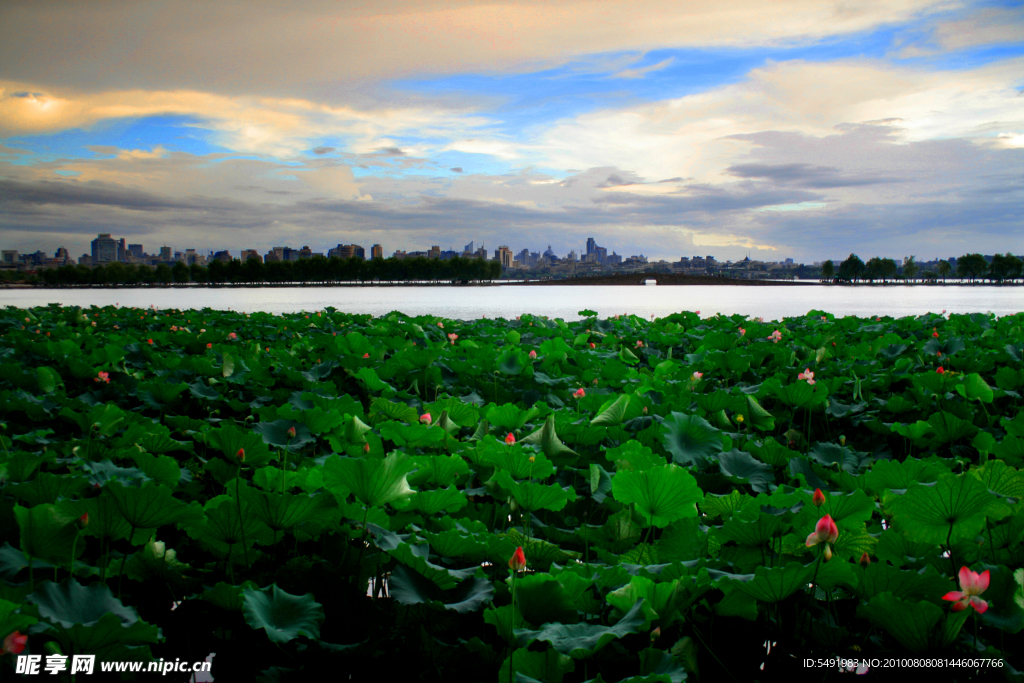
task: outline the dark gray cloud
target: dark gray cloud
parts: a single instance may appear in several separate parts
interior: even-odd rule
[[[804,163],[770,164],[749,163],[729,166],[725,172],[738,177],[756,179],[821,189],[900,182],[900,179],[890,176],[870,175],[858,175],[843,173],[839,168]]]
[[[451,172],[458,173],[463,173],[463,168],[461,167],[453,167],[449,169]]]
[[[312,150],[314,154],[321,155],[327,154],[334,151],[337,148],[325,146],[318,146]]]

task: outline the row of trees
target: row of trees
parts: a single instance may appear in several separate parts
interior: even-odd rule
[[[186,266],[182,261],[172,267],[162,263],[155,268],[121,263],[111,263],[94,267],[68,266],[42,271],[38,280],[47,285],[123,285],[184,283],[235,284],[305,283],[324,284],[343,282],[470,282],[497,279],[502,274],[499,262],[457,257],[449,260],[419,258],[409,259],[376,259],[372,260],[315,257],[298,261],[264,263],[254,258],[242,263],[238,258],[229,262],[213,261],[206,267],[197,265]]]
[[[936,271],[922,271],[912,255],[900,268],[893,259],[873,257],[866,264],[855,254],[851,254],[837,269],[831,259],[822,265],[822,279],[831,282],[880,281],[884,283],[893,280],[908,282],[934,280],[941,277],[943,281],[954,272],[951,260],[939,260]],[[981,279],[1000,283],[1021,278],[1024,262],[1014,254],[995,254],[990,264],[981,254],[967,254],[956,260],[955,276],[972,282]]]

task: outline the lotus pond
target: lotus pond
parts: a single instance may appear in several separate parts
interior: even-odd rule
[[[342,680],[507,681],[531,682],[825,679],[841,667],[809,667],[804,660],[875,659],[865,673],[875,681],[894,673],[883,662],[933,662],[919,673],[947,680],[1019,680],[1024,666],[1024,412],[1024,314],[838,319],[821,310],[776,322],[684,312],[657,319],[582,313],[574,323],[523,314],[515,320],[353,315],[334,310],[289,314],[52,306],[0,311],[0,637],[28,635],[23,654],[96,654],[99,661],[201,660],[213,651],[215,680],[307,681],[311,672],[335,672]],[[19,640],[10,639],[0,667],[11,670]]]

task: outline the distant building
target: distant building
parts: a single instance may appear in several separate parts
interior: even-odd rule
[[[229,250],[221,250],[223,251],[218,251],[214,254],[213,258],[224,263],[229,263],[232,259]]]
[[[371,248],[371,259],[383,259],[383,250],[382,245],[378,244],[374,244]]]
[[[118,241],[112,238],[109,233],[101,233],[96,239],[91,242],[92,252],[92,263],[96,265],[118,261]]]
[[[172,261],[172,248],[168,246],[161,246],[159,253],[159,260],[164,261]]]
[[[432,245],[428,252],[428,258],[433,259],[439,259],[441,251],[439,245]]]
[[[145,255],[142,244],[128,244],[127,247],[127,252],[133,257],[140,260],[146,257]]]
[[[126,241],[123,237],[116,243],[118,244],[117,259],[119,261],[127,261],[127,254]]]
[[[587,241],[586,246],[586,254],[589,255],[596,253],[597,246],[596,241],[593,237],[589,237]]]
[[[78,265],[92,266],[92,257],[88,254],[83,254],[78,260]]]
[[[2,250],[0,253],[0,257],[3,263],[12,265],[16,264],[20,261],[19,256],[18,250]]]
[[[307,259],[311,258],[313,254],[312,250],[308,246],[304,245],[299,251],[299,259]]]
[[[262,264],[263,259],[258,252],[254,249],[246,249],[241,252],[240,257],[241,262],[244,263],[251,259],[255,259]]]
[[[496,252],[496,259],[501,265],[504,270],[512,267],[512,263],[513,257],[511,249],[507,246],[499,246]]]
[[[465,246],[463,250],[463,253],[468,254],[473,254],[474,252],[474,242],[472,241],[466,245]]]

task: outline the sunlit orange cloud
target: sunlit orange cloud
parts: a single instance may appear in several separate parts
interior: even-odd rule
[[[452,117],[450,111],[424,108],[401,108],[366,110],[345,106],[332,106],[301,99],[234,97],[191,91],[116,91],[88,94],[48,92],[42,86],[0,81],[0,137],[53,132],[75,128],[87,128],[105,119],[128,118],[173,114],[195,117],[216,134],[215,142],[235,151],[285,156],[310,148],[310,141],[335,136],[349,138],[348,152],[364,153],[395,144],[389,137],[413,130],[419,135],[462,135],[485,120],[471,116]]]
[[[162,91],[186,90],[241,95],[292,96],[336,102],[346,99],[345,84],[458,73],[508,73],[556,66],[587,55],[678,47],[745,47],[799,43],[852,34],[923,17],[961,5],[949,0],[732,0],[723,3],[704,0],[501,0],[487,2],[460,0],[390,0],[386,2],[290,2],[271,0],[254,5],[229,1],[156,0],[151,2],[6,2],[0,24],[0,77],[52,87],[67,86],[90,92],[144,88]]]

